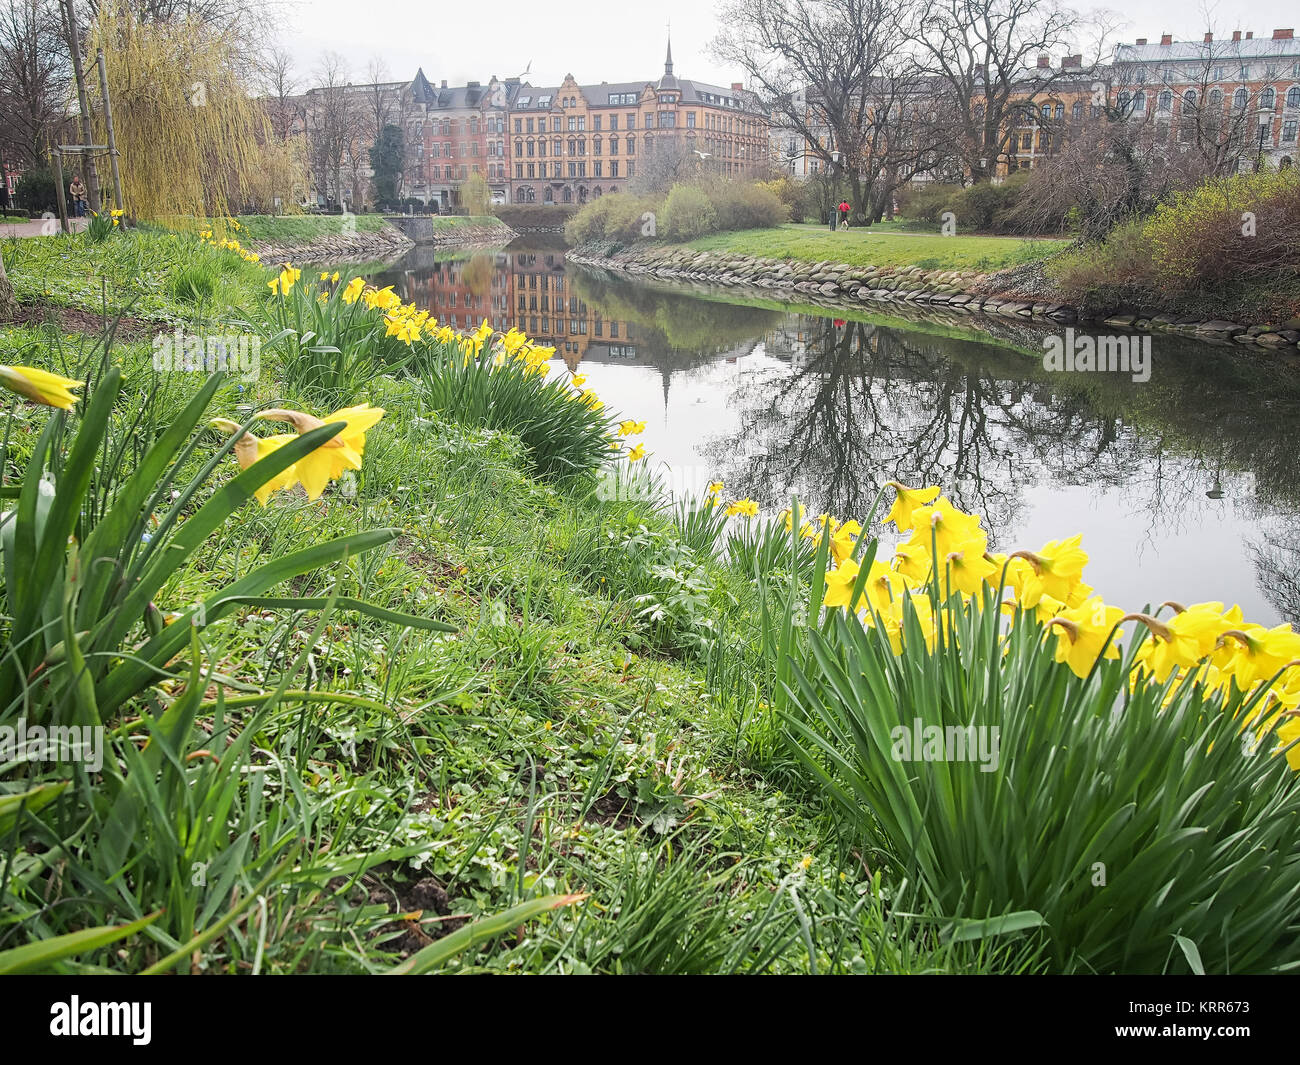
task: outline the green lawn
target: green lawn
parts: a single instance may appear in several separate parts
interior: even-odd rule
[[[885,230],[874,227],[831,232],[828,228],[802,224],[788,224],[769,229],[748,230],[715,234],[690,242],[689,247],[699,250],[731,252],[772,259],[787,259],[818,262],[826,260],[839,261],[854,266],[916,266],[926,269],[951,269],[992,270],[1025,263],[1068,247],[1068,240],[988,236],[946,236],[905,231],[896,224]]]
[[[463,227],[474,226],[505,226],[502,222],[493,215],[479,216],[441,216],[435,215],[432,219],[433,228],[437,231],[451,230]]]
[[[306,244],[326,236],[339,235],[342,231],[344,215],[293,215],[283,216],[245,215],[237,218],[242,230],[235,235],[245,245],[261,243],[289,246],[297,244]],[[386,224],[382,216],[377,214],[349,215],[349,225],[354,223],[356,233],[371,233],[381,231]]]

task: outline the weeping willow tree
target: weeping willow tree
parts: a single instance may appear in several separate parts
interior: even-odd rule
[[[300,162],[287,152],[272,149],[273,138],[266,112],[248,91],[255,72],[235,30],[190,16],[143,19],[121,0],[101,4],[87,46],[92,60],[96,48],[104,49],[125,204],[130,215],[144,219],[221,218],[265,196],[289,197],[297,183],[306,186]],[[107,136],[97,91],[91,95],[98,141]],[[275,157],[268,175],[268,153]]]

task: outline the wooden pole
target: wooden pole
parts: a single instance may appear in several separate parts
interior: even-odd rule
[[[70,233],[71,229],[68,217],[64,189],[64,176],[62,164],[62,154],[56,145],[52,151],[55,168],[56,190],[57,203],[61,226],[64,233]]]
[[[90,112],[80,48],[79,34],[72,0],[63,0],[69,46],[73,63],[75,80],[77,86],[83,144],[93,144]],[[85,181],[87,188],[87,197],[91,211],[99,212],[101,206],[97,173],[92,158],[85,168]]]
[[[115,206],[118,211],[124,211],[124,205],[112,114],[104,53],[102,49],[97,49],[97,62],[101,89],[103,109],[107,135],[107,143],[110,161]]]

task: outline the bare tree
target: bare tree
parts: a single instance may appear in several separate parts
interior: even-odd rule
[[[806,150],[820,158],[826,170],[846,176],[855,220],[864,221],[874,213],[875,181],[895,164],[880,166],[886,148],[899,145],[899,137],[885,133],[886,116],[872,90],[907,74],[906,45],[910,34],[903,22],[905,7],[899,0],[732,0],[724,6],[720,22],[727,28],[713,41],[712,50],[720,60],[743,68],[756,91],[769,100],[782,126],[804,141]]]
[[[348,65],[337,52],[325,52],[314,74],[318,85],[309,92],[306,107],[311,166],[318,186],[337,202],[354,199],[350,189],[344,189],[343,173],[345,164],[353,169],[364,118],[357,95],[351,88]]]
[[[948,104],[947,120],[951,126],[953,144],[973,182],[995,176],[1000,158],[1007,154],[1015,126],[1032,117],[1035,94],[1024,91],[1031,76],[1037,95],[1050,92],[1056,80],[1079,71],[1039,66],[1039,59],[1063,48],[1069,39],[1086,29],[1078,15],[1057,5],[1057,0],[929,0],[918,20],[924,30],[917,36],[918,60],[923,71],[936,79]],[[1099,36],[1096,47],[1099,56],[1104,42]]]
[[[0,154],[33,165],[43,162],[54,139],[56,130],[67,114],[71,88],[70,59],[62,32],[59,11],[50,0],[10,0],[5,9],[0,12]]]
[[[269,119],[274,135],[282,141],[287,141],[300,116],[300,107],[297,99],[298,87],[292,56],[287,50],[277,45],[268,49],[262,58],[260,74],[260,87],[264,95]]]

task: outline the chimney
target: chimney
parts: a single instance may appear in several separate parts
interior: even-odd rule
[[[443,89],[447,89],[448,85],[447,80],[446,81],[445,79],[441,81],[441,88]]]
[[[1045,54],[1039,54],[1037,57],[1037,67],[1040,69],[1049,69],[1051,64],[1049,55]]]
[[[731,87],[732,91],[739,92],[743,91],[743,82],[732,82]]]
[[[1232,41],[1238,42],[1242,39],[1242,34],[1240,30],[1233,31]]]
[[[1213,40],[1213,33],[1207,32],[1204,36],[1204,43],[1211,43]]]
[[[1253,39],[1253,31],[1245,31],[1245,40],[1249,40]]]
[[[1138,38],[1135,43],[1139,46],[1145,46],[1148,42],[1147,38]]]
[[[1172,34],[1163,34],[1160,42],[1162,46],[1168,46],[1172,44]]]
[[[1081,68],[1082,54],[1061,57],[1061,70],[1070,69],[1076,69]]]
[[[1286,29],[1275,29],[1273,32],[1273,40],[1290,40],[1294,39],[1294,28],[1288,28]]]

